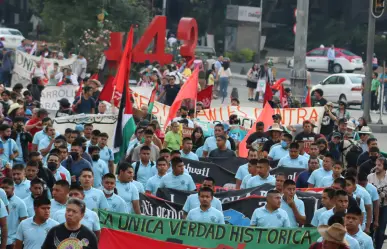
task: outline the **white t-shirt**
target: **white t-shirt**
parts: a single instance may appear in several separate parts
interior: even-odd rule
[[[176,44],[177,40],[175,37],[170,37],[168,40],[169,47],[170,45],[172,47],[175,42]]]
[[[223,67],[221,67],[218,73],[220,78],[231,77],[232,75],[230,68],[229,68],[226,70],[225,71]]]
[[[80,59],[78,58],[74,63],[73,69],[73,73],[77,75],[81,78],[83,79],[87,76],[86,75],[87,62],[85,58]]]

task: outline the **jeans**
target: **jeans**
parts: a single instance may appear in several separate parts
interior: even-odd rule
[[[220,93],[219,95],[223,97],[222,103],[224,100],[227,96],[227,90],[229,82],[229,79],[226,77],[221,77],[219,80]]]
[[[2,83],[3,83],[5,87],[10,87],[11,85],[12,73],[11,75],[10,71],[3,71],[2,74]]]
[[[375,112],[378,108],[377,101],[378,103],[377,98],[376,91],[371,91],[371,110],[375,110]]]
[[[328,71],[329,73],[333,72],[333,70],[334,60],[328,60]]]
[[[380,207],[379,212],[379,226],[376,230],[374,234],[375,242],[375,249],[381,249],[383,245],[384,239],[384,234],[386,229],[387,219],[387,206],[382,206],[384,207]]]

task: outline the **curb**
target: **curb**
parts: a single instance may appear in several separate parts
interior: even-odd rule
[[[373,123],[367,125],[371,128],[373,134],[374,133],[387,133],[387,124],[371,124]]]
[[[287,65],[288,63],[293,57],[276,57],[268,56],[264,59],[266,60],[270,59],[268,58],[272,59],[273,63],[282,63]]]

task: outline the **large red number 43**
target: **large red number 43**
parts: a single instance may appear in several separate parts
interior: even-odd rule
[[[147,60],[150,62],[157,62],[162,65],[167,64],[172,62],[173,56],[170,54],[165,53],[166,25],[167,20],[165,16],[156,16],[152,21],[135,47],[132,51],[133,62],[142,63]],[[195,52],[198,36],[198,30],[196,20],[192,18],[182,18],[180,21],[178,26],[177,39],[182,40],[184,43],[180,49],[181,56],[185,58],[190,65],[195,57]],[[154,40],[154,44],[152,53],[146,53],[147,50],[153,40]]]

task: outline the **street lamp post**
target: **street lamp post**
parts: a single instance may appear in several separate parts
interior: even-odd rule
[[[166,12],[167,0],[163,0],[162,15],[165,16],[166,16]]]
[[[260,1],[260,6],[261,12],[259,24],[258,38],[257,47],[258,45],[257,52],[257,63],[260,63],[261,55],[261,45],[262,29],[262,23],[263,7],[263,0]]]

